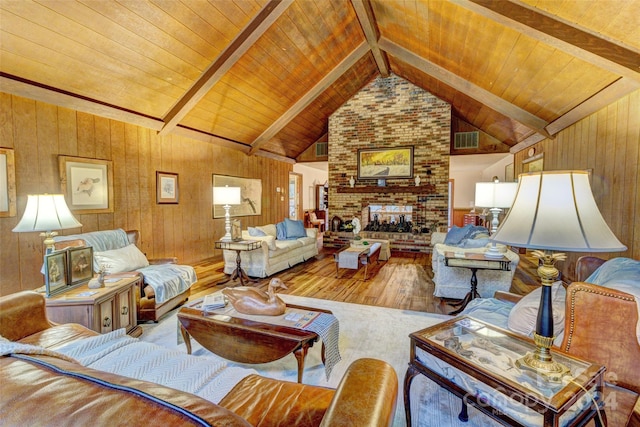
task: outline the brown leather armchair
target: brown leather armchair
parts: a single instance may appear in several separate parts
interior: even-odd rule
[[[640,347],[636,333],[636,326],[638,322],[638,305],[633,295],[582,281],[606,261],[596,257],[586,256],[578,259],[575,274],[576,280],[567,287],[564,335],[560,349],[581,358],[597,362],[606,366],[605,378],[607,383],[604,392],[605,411],[609,426],[640,426]],[[515,302],[518,298],[513,298],[513,294],[497,293],[497,298]]]

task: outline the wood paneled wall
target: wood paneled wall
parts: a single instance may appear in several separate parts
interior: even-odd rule
[[[593,114],[560,132],[554,140],[546,139],[535,145],[536,155],[543,152],[544,158],[543,170],[556,170],[579,169],[592,171],[591,184],[595,199],[604,218],[613,232],[628,248],[627,252],[590,254],[608,259],[613,257],[624,256],[640,260],[640,89]],[[563,273],[572,279],[576,259],[585,253],[574,253],[569,255],[563,266]],[[527,149],[514,154],[514,167],[516,175],[523,171],[523,160],[527,160]]]
[[[0,218],[0,296],[26,289],[34,289],[43,285],[43,276],[39,273],[43,258],[42,239],[37,233],[15,233],[11,231],[23,214],[28,194],[61,193],[57,155],[64,155],[111,160],[113,164],[115,201],[114,213],[78,215],[78,219],[84,226],[80,229],[66,230],[64,235],[115,228],[138,229],[141,233],[141,248],[149,258],[177,256],[180,262],[191,263],[222,254],[214,249],[214,242],[224,234],[224,219],[212,219],[212,174],[230,175],[263,179],[262,215],[241,217],[242,228],[281,221],[287,213],[287,197],[283,202],[275,187],[288,188],[288,177],[293,165],[262,157],[248,156],[238,151],[178,136],[157,137],[156,131],[27,99],[0,93],[0,146],[15,149],[15,155],[18,208],[16,217]],[[179,173],[179,205],[156,204],[156,171]]]

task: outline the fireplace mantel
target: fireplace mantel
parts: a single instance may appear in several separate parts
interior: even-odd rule
[[[426,185],[414,186],[367,186],[345,187],[339,187],[335,190],[339,193],[405,193],[430,194],[435,192],[435,186],[431,184],[424,184]]]

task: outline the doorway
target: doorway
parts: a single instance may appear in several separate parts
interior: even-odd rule
[[[295,220],[299,220],[303,219],[301,214],[302,188],[302,175],[298,173],[290,172],[289,175],[289,218]]]

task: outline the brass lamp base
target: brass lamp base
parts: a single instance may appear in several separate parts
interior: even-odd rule
[[[515,361],[517,367],[524,370],[528,370],[540,375],[548,381],[556,383],[561,383],[563,377],[570,373],[569,368],[559,362],[553,361],[549,350],[555,337],[545,337],[534,333],[534,340],[538,349],[533,353],[529,353]]]

